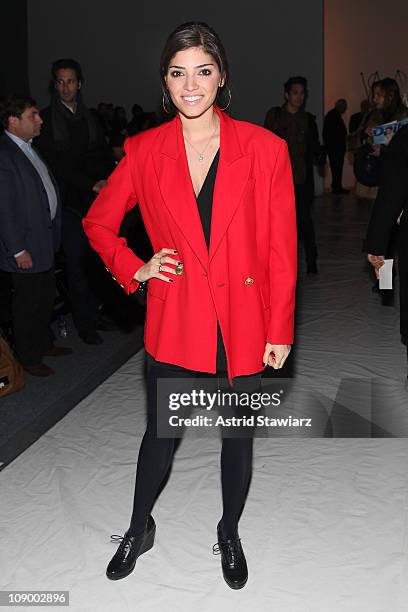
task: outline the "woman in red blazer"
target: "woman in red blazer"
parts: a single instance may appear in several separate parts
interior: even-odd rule
[[[125,144],[126,154],[95,201],[83,223],[88,238],[113,276],[129,295],[147,282],[147,309],[144,340],[147,354],[148,424],[139,452],[133,513],[131,524],[107,570],[108,578],[121,579],[133,570],[137,557],[153,545],[155,524],[150,512],[161,483],[169,468],[175,439],[158,437],[156,429],[156,381],[161,377],[219,373],[222,354],[230,386],[239,381],[259,380],[264,367],[281,368],[289,353],[293,335],[297,243],[293,185],[290,162],[285,142],[264,128],[231,118],[221,110],[230,99],[228,64],[222,44],[213,29],[201,22],[180,25],[169,37],[161,57],[161,69],[164,109],[175,117],[169,122],[128,139]],[[252,438],[224,438],[221,455],[223,514],[216,531],[224,578],[231,588],[241,588],[247,581],[247,567],[237,529],[251,472]],[[147,262],[142,261],[118,234],[124,214],[138,203],[154,251],[154,256]]]

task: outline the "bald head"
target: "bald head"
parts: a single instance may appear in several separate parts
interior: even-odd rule
[[[346,112],[347,108],[347,101],[344,99],[338,99],[335,104],[335,108],[342,114],[344,114]]]

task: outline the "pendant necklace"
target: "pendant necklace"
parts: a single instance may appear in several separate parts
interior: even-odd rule
[[[200,161],[200,162],[204,161],[204,154],[207,149],[214,134],[217,126],[217,124],[215,124],[215,126],[212,132],[204,149],[201,153],[198,151],[186,137],[184,134],[185,139],[198,155],[198,161]]]

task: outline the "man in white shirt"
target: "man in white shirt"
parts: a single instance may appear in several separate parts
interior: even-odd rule
[[[50,337],[49,328],[55,297],[54,256],[60,245],[61,217],[58,190],[56,184],[45,163],[32,146],[32,139],[40,134],[42,120],[34,100],[29,97],[12,94],[6,99],[1,110],[1,120],[5,130],[0,140],[0,269],[10,274],[13,288],[12,301],[12,322],[16,349],[20,360],[26,371],[37,376],[49,376],[55,372],[41,361],[44,355],[59,356],[71,353],[72,349],[54,346]]]

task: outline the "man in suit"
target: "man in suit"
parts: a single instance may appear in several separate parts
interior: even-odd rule
[[[53,92],[50,106],[40,112],[44,124],[36,144],[56,177],[60,189],[63,208],[62,217],[62,247],[66,258],[65,269],[70,295],[73,320],[79,335],[85,343],[96,345],[104,342],[97,330],[107,331],[116,328],[113,322],[101,318],[99,311],[100,300],[98,294],[99,285],[94,280],[105,276],[103,269],[89,246],[82,227],[82,218],[87,212],[95,196],[103,187],[109,174],[113,171],[115,164],[99,122],[84,104],[81,96],[83,76],[80,64],[73,59],[59,59],[52,65],[51,84]]]
[[[343,98],[336,101],[334,108],[329,111],[324,119],[323,132],[323,141],[327,150],[332,176],[332,192],[335,194],[346,194],[350,192],[342,187],[342,179],[345,153],[346,153],[347,130],[342,115],[347,111],[347,102]]]
[[[49,328],[55,297],[54,256],[60,245],[60,209],[57,186],[45,163],[32,146],[32,139],[40,133],[42,121],[34,100],[27,96],[10,95],[5,101],[1,110],[2,125],[6,129],[0,137],[0,214],[1,218],[0,233],[0,269],[10,274],[13,289],[12,308],[12,320],[16,349],[20,360],[26,371],[36,376],[49,376],[55,372],[42,361],[43,356],[59,356],[71,353],[72,349],[53,346]]]

